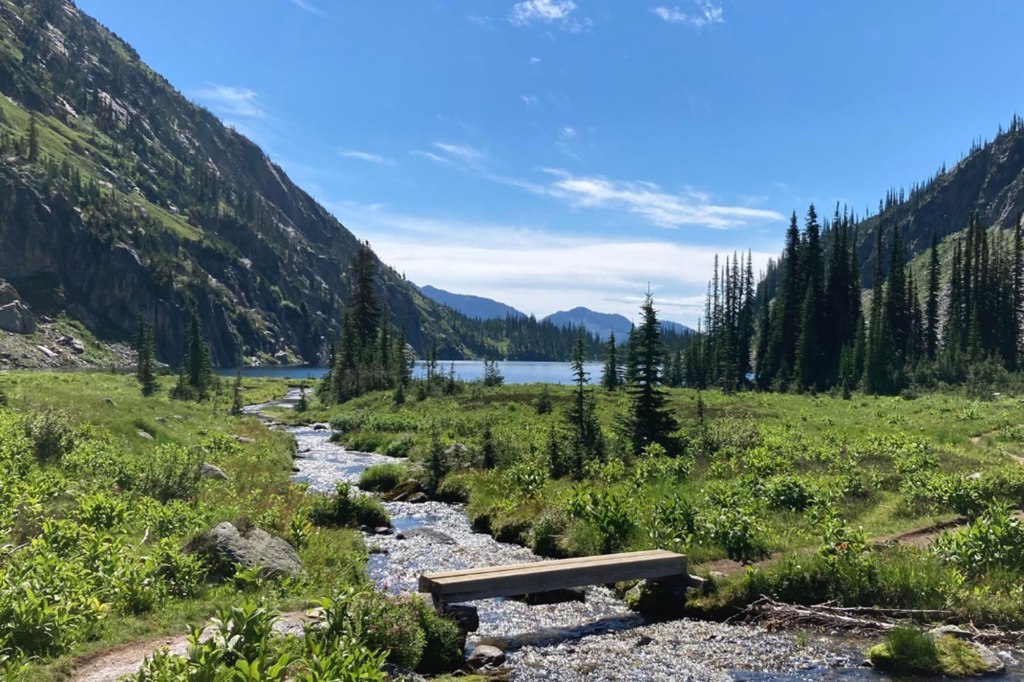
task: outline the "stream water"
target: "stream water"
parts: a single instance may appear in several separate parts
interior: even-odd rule
[[[864,642],[815,634],[804,636],[743,624],[737,625],[685,619],[652,624],[630,610],[609,590],[602,587],[587,588],[584,601],[530,606],[513,600],[491,599],[474,602],[480,617],[480,629],[469,636],[468,648],[480,643],[495,644],[506,651],[513,680],[674,680],[776,682],[805,682],[831,680],[883,680],[890,679],[862,667]],[[541,560],[527,548],[498,542],[488,535],[473,532],[462,506],[431,501],[421,504],[385,503],[397,533],[393,535],[367,535],[366,542],[371,551],[370,575],[380,588],[395,592],[416,592],[418,576],[424,572]],[[339,481],[355,483],[363,469],[375,463],[400,461],[383,455],[352,452],[329,441],[330,431],[298,426],[289,430],[297,441],[295,481],[306,483],[313,492],[332,492]],[[1001,653],[1011,671],[1005,679],[1024,680],[1020,665],[1009,653]],[[299,396],[295,391],[277,405],[293,405]],[[256,414],[263,405],[248,408]]]

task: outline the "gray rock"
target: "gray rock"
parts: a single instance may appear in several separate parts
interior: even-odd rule
[[[980,643],[973,641],[973,634],[954,625],[945,625],[928,630],[928,634],[934,641],[946,636],[951,636],[961,640],[972,649],[981,661],[981,669],[977,675],[982,677],[997,676],[1005,674],[1006,670],[1005,662],[990,648]]]
[[[204,478],[218,480],[229,480],[227,475],[221,468],[209,463],[203,463],[200,469],[200,476]]]
[[[316,423],[312,425],[313,430],[318,431],[322,431],[329,430],[329,425],[325,423]]]
[[[948,635],[964,640],[973,640],[973,634],[954,625],[943,625],[929,630],[927,634],[933,639],[937,639],[943,636]]]
[[[454,545],[458,543],[451,537],[434,529],[422,527],[417,527],[401,532],[395,535],[395,539],[404,540],[420,537],[437,544]]]
[[[37,345],[36,348],[45,356],[50,359],[55,359],[59,358],[59,354],[47,347],[43,345]]]
[[[505,653],[500,649],[496,647],[482,644],[475,647],[466,662],[467,667],[473,670],[479,670],[483,668],[500,666],[506,659]]]
[[[74,337],[65,335],[58,339],[57,343],[70,349],[77,354],[81,354],[85,352],[86,349],[84,343],[80,340]]]
[[[137,430],[137,435],[142,438],[146,440],[154,440],[154,436],[146,431],[141,429]]]
[[[413,504],[420,504],[425,503],[429,501],[429,497],[423,492],[417,492],[407,497],[404,501]]]
[[[422,485],[417,480],[410,480],[400,484],[390,491],[381,495],[382,499],[386,501],[406,501],[410,496],[423,491]]]
[[[237,443],[244,444],[251,444],[255,443],[255,440],[249,437],[239,435],[235,435],[235,439]]]
[[[216,558],[227,562],[240,564],[247,568],[260,566],[264,576],[288,575],[304,578],[307,574],[296,551],[289,543],[258,528],[253,528],[242,534],[232,523],[224,522],[205,533],[205,551],[214,552]]]
[[[0,330],[6,331],[18,334],[31,334],[35,332],[36,328],[35,320],[29,309],[20,301],[14,301],[0,307]]]
[[[20,296],[14,287],[6,281],[0,280],[0,306],[6,305],[13,302],[20,300]]]

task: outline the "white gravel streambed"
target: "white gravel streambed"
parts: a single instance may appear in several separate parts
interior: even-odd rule
[[[480,629],[470,635],[469,648],[478,643],[495,644],[506,651],[512,679],[532,682],[546,680],[690,680],[697,681],[802,682],[834,680],[883,680],[888,678],[860,667],[862,644],[818,635],[800,635],[769,631],[761,627],[690,620],[651,623],[631,611],[605,587],[587,588],[585,600],[532,606],[506,599],[489,599],[471,603],[479,609]],[[499,542],[488,535],[473,532],[462,506],[431,501],[421,504],[385,503],[397,532],[393,535],[367,535],[366,541],[371,550],[370,574],[380,587],[394,592],[416,592],[419,575],[424,572],[536,561],[541,559],[526,548]],[[297,440],[295,481],[307,483],[312,492],[332,492],[339,481],[356,483],[362,470],[373,464],[400,460],[376,454],[352,452],[329,441],[330,430],[301,427],[288,429]],[[1012,671],[1005,679],[1024,680],[1017,663],[1007,656]],[[294,404],[299,394],[292,392],[283,404]],[[247,410],[258,415],[261,405]]]

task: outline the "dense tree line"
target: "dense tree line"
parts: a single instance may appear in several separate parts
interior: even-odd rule
[[[986,229],[976,214],[964,231],[948,238],[952,253],[943,260],[938,239],[933,232],[925,281],[916,282],[908,267],[906,250],[899,227],[878,225],[873,236],[871,292],[863,305],[854,215],[837,207],[833,220],[822,228],[813,205],[809,206],[801,232],[794,212],[787,231],[783,252],[755,288],[749,258],[733,256],[720,267],[717,258],[708,291],[703,328],[685,353],[683,372],[686,384],[699,387],[716,386],[729,390],[750,386],[765,390],[825,391],[839,388],[845,395],[856,389],[879,394],[895,394],[913,382],[962,382],[973,363],[994,362],[1009,370],[1020,369],[1021,330],[1024,307],[1024,248],[1021,219],[1012,230]]]
[[[329,368],[322,380],[318,392],[322,402],[329,404],[339,403],[371,391],[393,389],[403,392],[410,379],[410,361],[404,334],[393,330],[386,317],[381,299],[377,293],[375,258],[368,244],[359,245],[350,267],[354,282],[341,324],[341,336],[331,348]]]

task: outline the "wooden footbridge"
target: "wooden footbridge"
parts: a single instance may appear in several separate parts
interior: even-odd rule
[[[629,580],[645,579],[681,587],[698,587],[703,585],[703,580],[688,573],[686,555],[660,550],[645,551],[586,557],[422,574],[419,580],[419,591],[431,594],[435,603],[440,609],[444,605],[487,598],[528,595],[598,584],[607,584]]]

